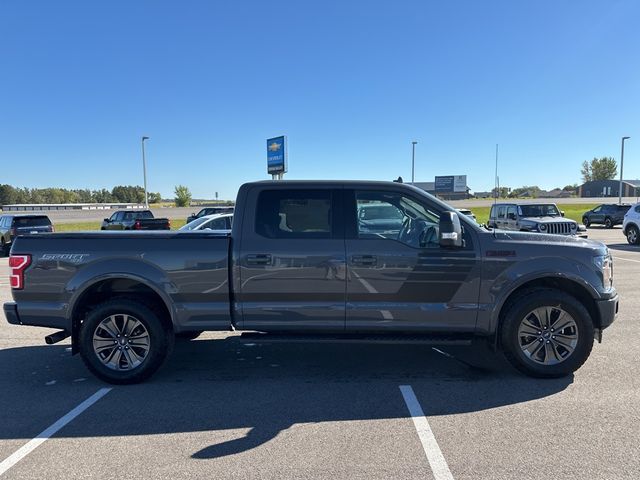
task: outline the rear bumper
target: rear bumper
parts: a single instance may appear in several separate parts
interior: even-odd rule
[[[600,329],[604,329],[612,324],[618,312],[619,304],[619,298],[617,294],[615,296],[609,299],[604,300],[600,300],[596,302],[599,311],[600,319]]]
[[[3,307],[4,313],[9,324],[18,325],[36,326],[49,328],[53,328],[71,331],[71,322],[66,315],[66,305],[57,303],[41,302],[34,303],[30,302],[23,304],[19,307],[15,302],[6,302]]]
[[[3,307],[5,316],[9,324],[20,325],[20,320],[18,315],[17,306],[16,302],[9,302],[5,303]]]

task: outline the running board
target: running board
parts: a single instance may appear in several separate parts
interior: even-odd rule
[[[410,344],[433,345],[451,345],[468,346],[472,344],[473,336],[469,335],[460,335],[456,336],[446,335],[382,335],[344,335],[316,334],[311,335],[272,333],[246,332],[241,334],[240,340],[261,343],[319,343],[342,344]]]

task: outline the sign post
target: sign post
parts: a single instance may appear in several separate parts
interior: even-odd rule
[[[272,179],[276,180],[276,179],[280,180],[283,178],[283,174],[287,172],[287,140],[286,136],[281,136],[273,138],[267,140],[267,172],[272,175]]]

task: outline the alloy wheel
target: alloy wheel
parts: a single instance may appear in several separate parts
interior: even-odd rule
[[[93,350],[99,360],[108,368],[119,371],[126,371],[135,369],[146,359],[150,349],[150,336],[148,330],[140,320],[128,314],[123,313],[111,315],[100,322],[93,334]]]
[[[578,343],[578,330],[576,322],[570,314],[558,306],[542,306],[531,311],[522,319],[518,330],[518,338],[520,347],[525,356],[534,362],[543,365],[555,365],[564,361],[571,356]]]

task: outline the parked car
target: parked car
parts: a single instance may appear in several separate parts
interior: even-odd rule
[[[630,206],[629,204],[601,204],[595,208],[584,213],[582,218],[582,222],[587,228],[593,224],[601,224],[608,228],[613,228],[614,226],[623,224],[625,214],[629,210]]]
[[[179,228],[179,231],[191,231],[208,230],[227,231],[231,230],[233,214],[215,214],[201,217]]]
[[[0,253],[7,255],[15,237],[19,235],[28,235],[53,232],[54,228],[50,220],[46,215],[34,214],[24,214],[18,215],[10,214],[0,215]]]
[[[233,213],[235,208],[232,206],[215,206],[213,207],[206,207],[200,210],[197,214],[193,213],[187,218],[186,222],[187,224],[198,218],[202,217],[216,214],[220,214]]]
[[[383,202],[373,201],[359,205],[357,214],[358,218],[358,224],[360,231],[366,231],[369,233],[378,233],[382,234],[401,231],[403,218],[402,212],[394,206]]]
[[[171,227],[169,218],[154,218],[153,213],[149,210],[124,210],[115,212],[110,218],[105,218],[101,226],[101,230],[169,230]]]
[[[259,339],[279,334],[280,341],[311,335],[311,339],[377,342],[422,342],[426,344],[469,344],[476,338],[504,351],[514,367],[534,377],[557,377],[571,374],[587,360],[595,340],[613,322],[618,309],[618,295],[613,285],[612,258],[605,244],[569,236],[542,235],[525,232],[488,231],[436,198],[411,185],[389,182],[325,181],[263,181],[243,185],[238,192],[237,209],[230,236],[207,230],[186,234],[156,232],[110,235],[100,232],[48,234],[16,238],[10,257],[13,302],[3,304],[8,323],[61,329],[45,338],[51,344],[71,336],[72,353],[79,353],[89,370],[108,383],[135,383],[151,376],[170,353],[175,335],[204,331],[246,330],[264,332]],[[358,223],[359,207],[375,203],[396,208],[403,217],[401,230],[373,234]]]
[[[640,245],[640,203],[637,203],[629,208],[623,219],[623,233],[626,237],[629,244],[634,245]]]
[[[475,215],[470,209],[460,208],[456,210],[460,211],[459,212],[471,218],[475,221],[477,222],[477,219]]]
[[[549,234],[570,235],[575,235],[586,238],[586,228],[573,220],[563,218],[564,213],[559,210],[555,204],[527,204],[505,203],[498,203],[491,206],[490,216],[488,222],[489,228],[496,228],[504,230],[514,230]]]

